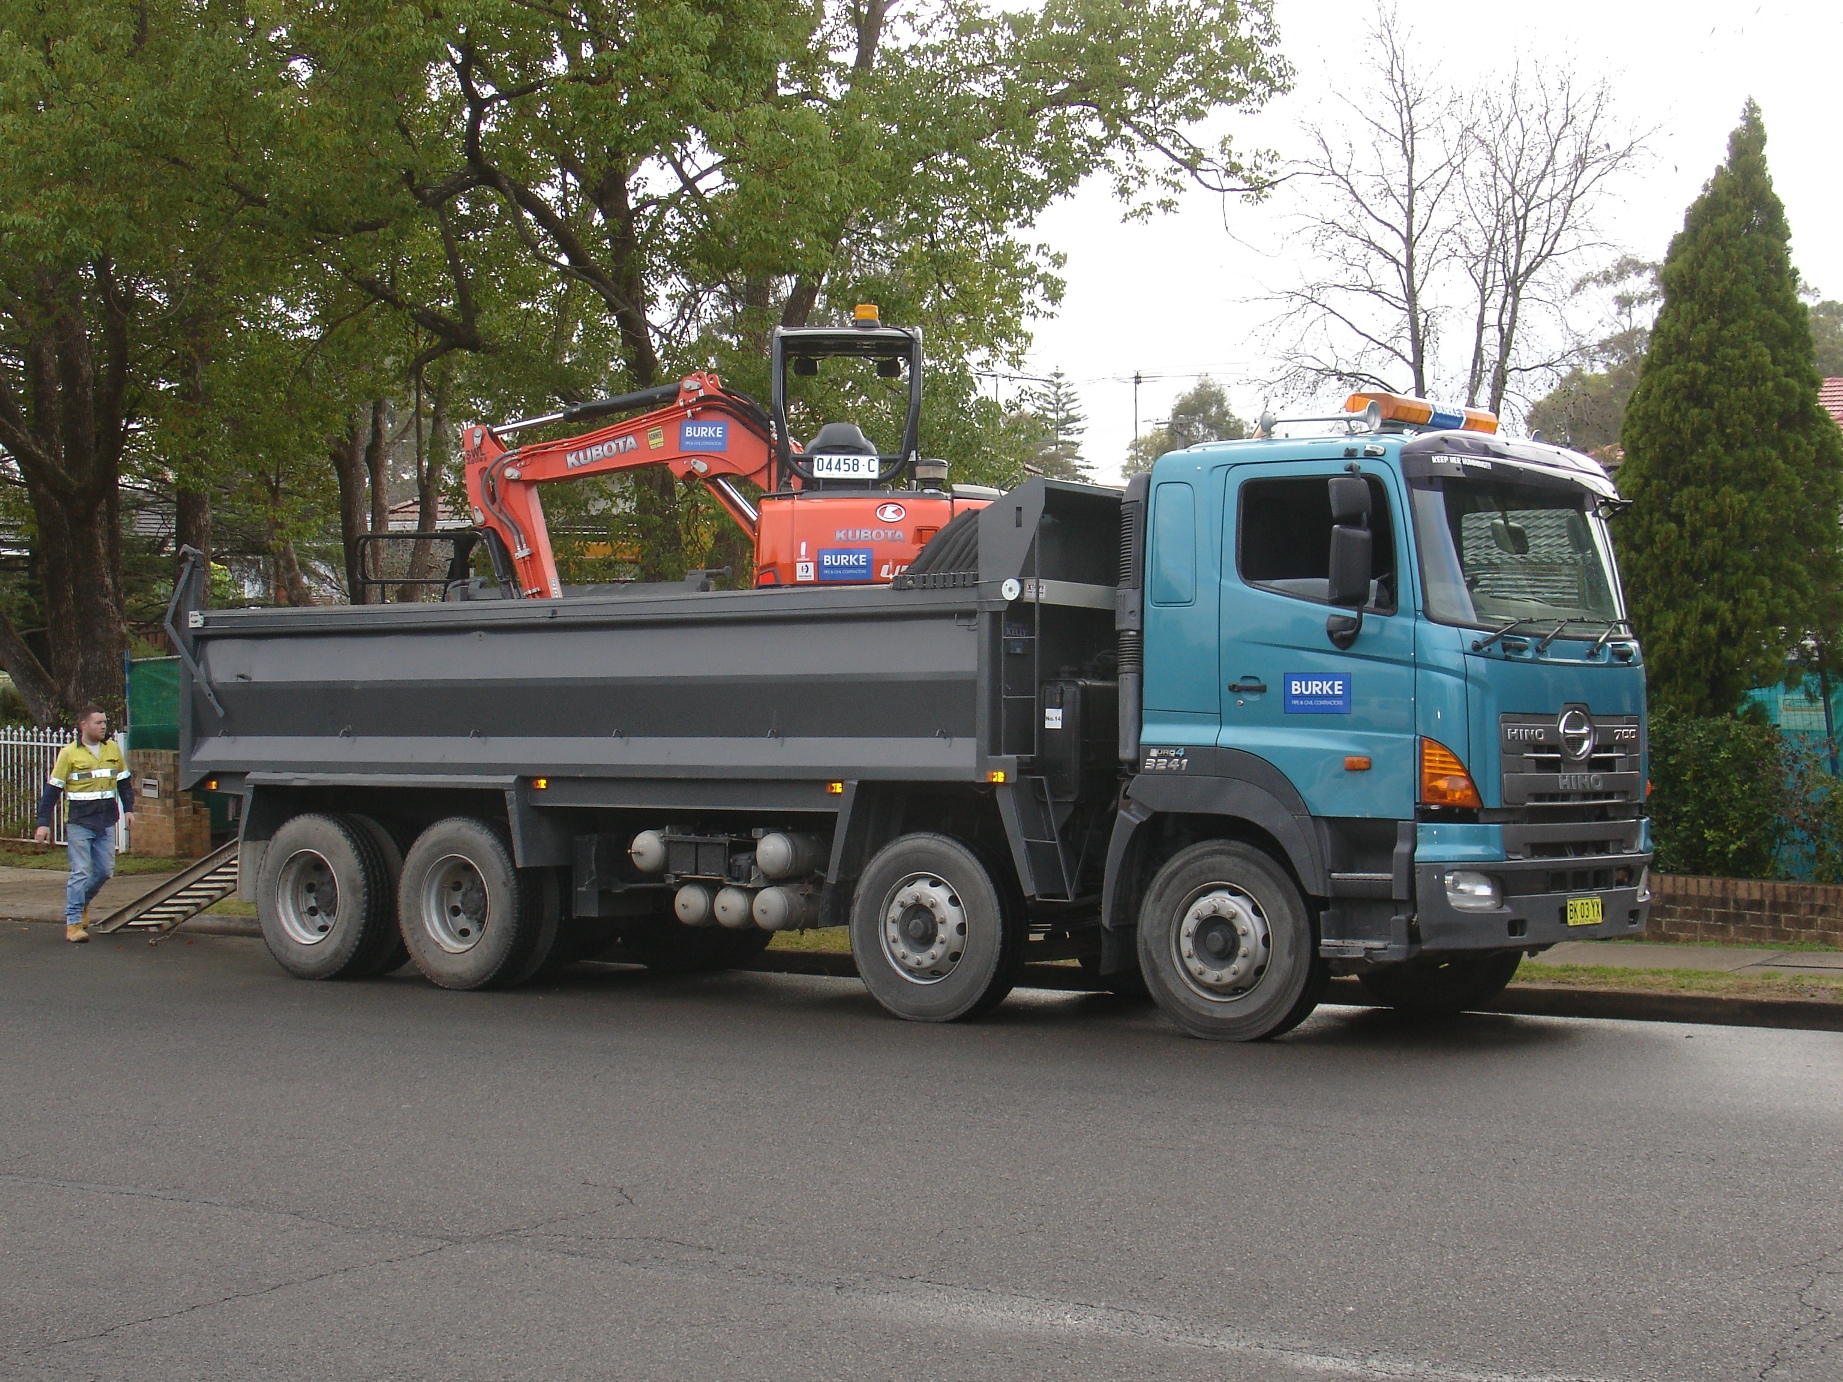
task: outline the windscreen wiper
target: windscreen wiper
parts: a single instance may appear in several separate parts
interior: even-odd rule
[[[1495,642],[1504,637],[1523,624],[1534,622],[1530,619],[1519,617],[1494,630],[1481,640],[1475,640],[1471,646],[1473,652],[1483,652]]]
[[[1585,657],[1593,657],[1621,629],[1631,630],[1628,622],[1622,619],[1616,619],[1609,622],[1604,630],[1586,652]]]

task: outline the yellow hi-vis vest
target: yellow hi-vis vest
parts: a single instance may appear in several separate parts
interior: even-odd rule
[[[48,780],[51,785],[62,790],[68,802],[98,801],[117,797],[117,783],[131,776],[116,741],[110,738],[92,750],[79,739],[60,751]]]

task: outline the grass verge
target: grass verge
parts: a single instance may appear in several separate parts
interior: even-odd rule
[[[0,848],[0,866],[62,872],[68,871],[67,851],[61,846],[34,847],[29,845],[11,844]],[[121,854],[116,857],[114,872],[118,875],[166,874],[185,868],[195,861],[156,856]]]
[[[1519,969],[1513,987],[1532,984],[1571,987],[1608,991],[1690,993],[1743,998],[1784,998],[1813,999],[1843,1003],[1843,977],[1832,979],[1826,976],[1746,974],[1684,969],[1637,969],[1621,966],[1549,965],[1526,960]]]

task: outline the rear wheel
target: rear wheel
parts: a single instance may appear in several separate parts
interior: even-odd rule
[[[404,862],[399,891],[399,913],[403,938],[418,969],[434,983],[450,989],[474,989],[508,982],[524,968],[544,929],[543,880],[515,867],[508,842],[500,829],[472,817],[451,817],[429,826],[415,842]]]
[[[375,818],[357,813],[347,813],[344,818],[370,838],[376,847],[383,869],[384,892],[389,901],[391,943],[378,958],[372,973],[389,974],[409,962],[409,952],[403,942],[396,916],[396,906],[403,859],[403,846],[391,830]]]
[[[855,892],[850,925],[852,951],[861,977],[877,1001],[892,1013],[909,1020],[941,1022],[976,1017],[998,1006],[1013,988],[1022,961],[1026,926],[1017,902],[1002,890],[978,855],[958,840],[939,834],[915,833],[894,839],[870,861]]]
[[[267,847],[257,881],[257,910],[266,946],[280,965],[294,976],[309,979],[359,978],[375,972],[395,942],[385,862],[370,834],[341,818],[316,813],[297,816],[284,823]]]
[[[1432,1016],[1452,1015],[1482,1005],[1497,997],[1513,979],[1523,957],[1520,950],[1439,959],[1425,958],[1358,976],[1365,990],[1379,1002],[1406,1012]]]
[[[1302,898],[1289,876],[1266,854],[1241,842],[1207,841],[1180,851],[1159,870],[1142,906],[1137,937],[1141,971],[1151,995],[1168,1017],[1191,1035],[1212,1039],[1250,1041],[1280,1035],[1305,1019],[1323,996],[1329,969],[1317,956],[1314,933]]]

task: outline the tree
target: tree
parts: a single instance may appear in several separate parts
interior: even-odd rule
[[[1145,472],[1164,453],[1211,441],[1243,439],[1248,435],[1247,424],[1233,412],[1225,391],[1210,377],[1204,374],[1191,389],[1177,399],[1166,422],[1133,442],[1122,472],[1129,476]]]
[[[1819,377],[1825,379],[1843,377],[1843,302],[1828,300],[1816,303],[1809,309],[1816,356],[1816,366]]]
[[[1279,294],[1283,384],[1298,394],[1354,386],[1427,396],[1444,388],[1496,413],[1530,381],[1553,379],[1572,358],[1572,338],[1562,317],[1579,261],[1601,247],[1592,227],[1593,210],[1614,179],[1638,160],[1643,139],[1617,120],[1608,84],[1581,84],[1566,68],[1514,69],[1467,96],[1415,63],[1419,45],[1385,6],[1370,34],[1368,78],[1346,102],[1357,137],[1341,139],[1322,126],[1308,130],[1310,152],[1289,170],[1300,191],[1299,217],[1314,259],[1305,281]]]
[[[262,29],[237,7],[160,3],[125,6],[75,1],[62,6],[0,3],[0,230],[0,452],[31,506],[34,590],[45,629],[42,660],[0,610],[0,659],[39,722],[62,718],[87,700],[120,706],[128,597],[123,584],[121,482],[166,394],[178,396],[219,315],[219,269],[240,263],[251,227],[250,192],[265,182],[269,131],[260,122],[281,108],[256,96],[275,71]]]
[[[1553,389],[1531,406],[1526,419],[1529,428],[1548,440],[1596,455],[1611,455],[1618,445],[1626,406],[1635,387],[1650,335],[1649,318],[1661,296],[1657,278],[1660,265],[1625,257],[1609,268],[1589,277],[1580,285],[1611,290],[1614,328],[1588,348],[1588,361],[1566,373]]]
[[[1025,410],[1037,421],[1037,441],[1026,463],[1047,477],[1079,481],[1088,478],[1088,468],[1081,455],[1081,438],[1087,428],[1075,390],[1061,370],[1057,368],[1047,379],[1024,393]]]
[[[1840,560],[1838,514],[1843,498],[1843,435],[1819,405],[1811,324],[1789,256],[1789,228],[1768,174],[1761,112],[1750,100],[1729,140],[1728,153],[1672,240],[1661,275],[1664,299],[1624,422],[1622,488],[1634,503],[1618,530],[1636,627],[1644,642],[1652,697],[1659,706],[1687,715],[1729,715],[1746,689],[1782,680],[1789,655],[1811,638],[1822,648],[1835,641]]]
[[[1411,62],[1412,37],[1401,29],[1393,9],[1383,8],[1369,35],[1367,77],[1356,84],[1357,97],[1341,96],[1358,136],[1341,140],[1322,124],[1307,130],[1311,152],[1292,169],[1305,188],[1301,218],[1316,267],[1304,283],[1281,294],[1279,326],[1293,337],[1284,354],[1287,377],[1306,392],[1328,383],[1428,394],[1432,390],[1439,316],[1437,284],[1456,246],[1452,196],[1467,146],[1461,100],[1445,83],[1424,77]]]
[[[347,6],[293,5],[290,38],[315,94],[314,137],[334,184],[299,198],[296,211],[324,245],[325,263],[355,289],[431,333],[423,363],[453,351],[541,363],[524,375],[534,395],[626,391],[714,360],[732,385],[762,393],[769,329],[847,318],[853,301],[879,301],[887,319],[922,323],[933,363],[963,373],[976,355],[1015,364],[1028,341],[1025,323],[1060,295],[1056,258],[1019,235],[1047,205],[1098,172],[1137,210],[1155,208],[1186,180],[1224,188],[1245,184],[1243,164],[1226,144],[1207,150],[1189,132],[1210,115],[1257,106],[1286,83],[1268,0],[1228,5],[1199,0],[1123,7],[1065,0],[1008,12],[961,0],[929,0],[912,8],[847,0],[794,8],[768,0],[720,0],[689,27],[680,5],[584,0],[540,7],[489,0],[443,10],[358,0]],[[686,565],[684,503],[669,475],[646,472],[631,482],[643,575],[673,575]],[[414,235],[441,246],[440,271],[409,280],[379,269],[377,244]],[[951,389],[927,406],[928,432],[974,439],[983,429],[943,420],[942,401],[985,415],[996,408]],[[570,290],[575,318],[557,335],[532,307]],[[985,461],[978,447],[948,459],[972,479]]]

